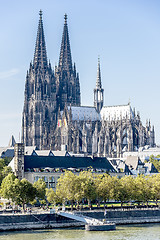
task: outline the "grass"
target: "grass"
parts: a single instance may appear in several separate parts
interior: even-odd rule
[[[126,202],[128,203],[123,203],[123,207],[127,207],[132,206],[130,207],[139,206],[147,206],[147,203],[139,203],[138,205],[138,202]],[[121,207],[121,203],[119,202],[109,202],[105,204],[106,207],[111,208],[109,207],[117,208]],[[149,201],[148,204],[148,206],[156,206],[156,203],[153,201]],[[81,204],[79,205],[83,208],[89,208],[88,204]],[[72,205],[69,204],[65,205],[66,210],[71,208],[71,206]],[[102,202],[98,208],[104,208],[104,205]],[[96,204],[92,204],[92,208],[97,208],[97,205]],[[52,204],[48,207],[52,208],[56,207],[55,206]],[[160,204],[160,200],[158,203],[158,207]],[[56,206],[57,207],[61,205],[60,204]],[[75,205],[74,203],[74,207],[75,209]]]

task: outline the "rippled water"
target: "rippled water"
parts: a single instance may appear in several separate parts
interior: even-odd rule
[[[117,227],[116,231],[102,232],[88,232],[82,229],[78,229],[54,230],[41,230],[14,232],[6,232],[0,233],[0,240],[54,240],[62,240],[60,239],[67,240],[120,240],[160,240],[160,224],[151,224],[147,225],[141,225],[117,226]]]

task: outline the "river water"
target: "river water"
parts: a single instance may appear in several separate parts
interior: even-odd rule
[[[135,225],[117,226],[116,231],[100,232],[88,232],[83,229],[73,229],[53,230],[40,230],[13,232],[4,232],[0,233],[0,240],[160,240],[160,224],[147,224],[142,225]]]

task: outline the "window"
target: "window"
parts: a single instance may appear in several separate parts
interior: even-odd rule
[[[35,176],[34,179],[35,182],[37,182],[39,178],[38,176]]]

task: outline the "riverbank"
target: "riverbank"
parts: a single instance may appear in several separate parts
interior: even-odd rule
[[[0,215],[0,231],[8,231],[23,230],[40,229],[44,229],[63,228],[76,227],[80,227],[84,226],[84,223],[79,222],[74,220],[75,219],[71,219],[61,216],[60,216],[54,213],[50,214],[51,213],[46,213],[36,214],[38,213],[32,214],[6,214]]]
[[[55,213],[34,213],[22,214],[19,213],[15,214],[4,214],[0,215],[0,231],[12,231],[17,230],[40,229],[52,229],[61,228],[80,227],[84,227],[85,225],[84,223],[67,217],[61,216]],[[156,223],[160,223],[160,209],[137,209],[123,210],[117,209],[119,210],[106,210],[106,221],[113,222],[117,225],[133,224]],[[104,214],[104,210],[89,210],[85,211],[74,211],[76,215],[82,215],[101,220],[105,218]]]
[[[117,224],[115,225],[131,224],[135,224],[154,223],[160,223],[160,209],[158,208],[154,208],[156,209],[126,209],[106,210],[106,217],[104,215],[104,210],[100,210],[98,211],[94,210],[79,212],[80,211],[76,211],[76,214],[82,214],[86,216],[102,220],[102,219],[106,218],[106,220],[111,222],[115,222]]]

